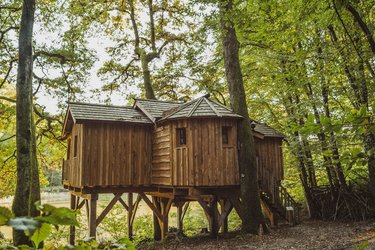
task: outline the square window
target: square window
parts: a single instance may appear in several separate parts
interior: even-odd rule
[[[176,133],[177,139],[176,137],[177,145],[178,146],[186,145],[186,128],[178,128],[176,129]]]

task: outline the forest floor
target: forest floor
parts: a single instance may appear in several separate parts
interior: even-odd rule
[[[305,250],[310,249],[332,249],[339,250],[354,249],[355,246],[359,246],[363,242],[367,242],[368,246],[364,249],[375,249],[375,221],[357,222],[337,222],[315,221],[308,220],[296,226],[282,225],[276,228],[272,229],[270,234],[261,236],[235,234],[219,235],[218,239],[211,239],[207,236],[199,236],[180,239],[167,240],[161,243],[145,243],[140,245],[139,249],[225,249],[281,249],[301,249]]]

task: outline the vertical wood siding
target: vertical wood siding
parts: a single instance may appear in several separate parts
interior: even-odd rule
[[[82,168],[82,160],[83,156],[82,152],[83,138],[83,128],[82,124],[76,124],[72,129],[71,136],[70,157],[70,159],[67,159],[64,163],[64,170],[66,173],[66,180],[63,181],[67,181],[69,185],[76,187],[82,187],[82,177],[83,173]],[[77,154],[78,155],[74,156],[75,145],[77,145],[77,149],[76,150]],[[78,140],[76,144],[74,141],[76,137],[76,135]]]
[[[258,177],[262,189],[272,194],[274,189],[275,182],[280,182],[283,178],[283,171],[282,148],[282,140],[278,138],[272,138],[266,137],[262,139],[255,138],[255,142],[256,150],[258,161]]]
[[[71,181],[70,185],[77,187],[88,186],[88,187],[97,186],[133,186],[150,185],[151,181],[151,157],[152,150],[151,145],[152,127],[148,126],[114,123],[97,123],[76,124],[73,129],[72,138],[74,138],[74,131],[79,127],[81,131],[79,135],[81,139],[78,144],[79,149],[77,160],[73,159],[71,166],[73,172],[69,173]]]
[[[173,186],[214,186],[239,185],[239,174],[237,154],[237,144],[236,131],[237,123],[235,120],[213,119],[204,118],[206,119],[193,119],[172,121],[169,126],[171,143],[170,157],[171,165],[171,181]],[[186,145],[182,145],[178,146],[176,139],[176,128],[186,128],[186,137],[187,141]],[[222,126],[230,127],[229,136],[229,144],[222,145]],[[168,185],[167,183],[157,183]]]

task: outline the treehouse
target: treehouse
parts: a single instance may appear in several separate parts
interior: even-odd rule
[[[150,119],[156,122],[153,138],[153,146],[151,183],[155,185],[186,187],[212,187],[235,186],[239,184],[239,172],[237,156],[237,141],[236,137],[237,121],[243,118],[225,107],[210,100],[205,96],[187,103],[179,105],[147,100],[136,100],[134,107],[147,114]],[[156,110],[160,112],[153,112]]]
[[[164,238],[168,230],[168,213],[172,204],[178,208],[178,228],[182,229],[183,216],[190,201],[198,201],[207,214],[210,226],[210,232],[216,233],[221,226],[225,232],[227,216],[233,208],[243,217],[239,190],[240,178],[238,160],[237,123],[243,118],[226,107],[213,101],[207,95],[186,103],[136,99],[132,107],[125,107],[78,103],[69,103],[63,130],[63,136],[67,141],[67,156],[63,163],[63,184],[71,193],[71,209],[80,209],[86,204],[89,221],[89,236],[95,236],[97,227],[116,202],[120,202],[128,212],[128,226],[129,238],[132,234],[132,225],[137,207],[142,198],[152,210],[156,219],[155,230],[160,229],[160,238]],[[291,202],[278,202],[280,183],[283,177],[283,167],[281,146],[283,135],[264,124],[253,122],[252,125],[256,148],[259,185],[263,195],[264,203],[270,218],[274,218],[272,207],[284,209]],[[114,197],[98,218],[96,215],[96,202],[100,193],[114,193]],[[126,192],[128,199],[127,204],[121,197]],[[133,193],[137,193],[137,200],[133,203]],[[217,208],[218,201],[221,206],[221,213]],[[74,242],[74,229],[71,233]],[[283,193],[283,199],[288,196]],[[274,206],[277,202],[281,206]],[[152,202],[148,197],[152,196]]]

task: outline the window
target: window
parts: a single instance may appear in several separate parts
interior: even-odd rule
[[[177,128],[176,131],[177,141],[176,139],[177,143],[177,147],[178,146],[186,145],[186,128]]]
[[[77,148],[78,140],[78,136],[76,136],[78,135],[74,136],[74,155],[72,156],[77,157],[77,152],[78,146]]]
[[[230,127],[222,127],[222,144],[229,144],[229,139]]]
[[[67,160],[71,159],[70,158],[71,152],[70,153],[71,147],[71,139],[68,139],[67,154]]]

